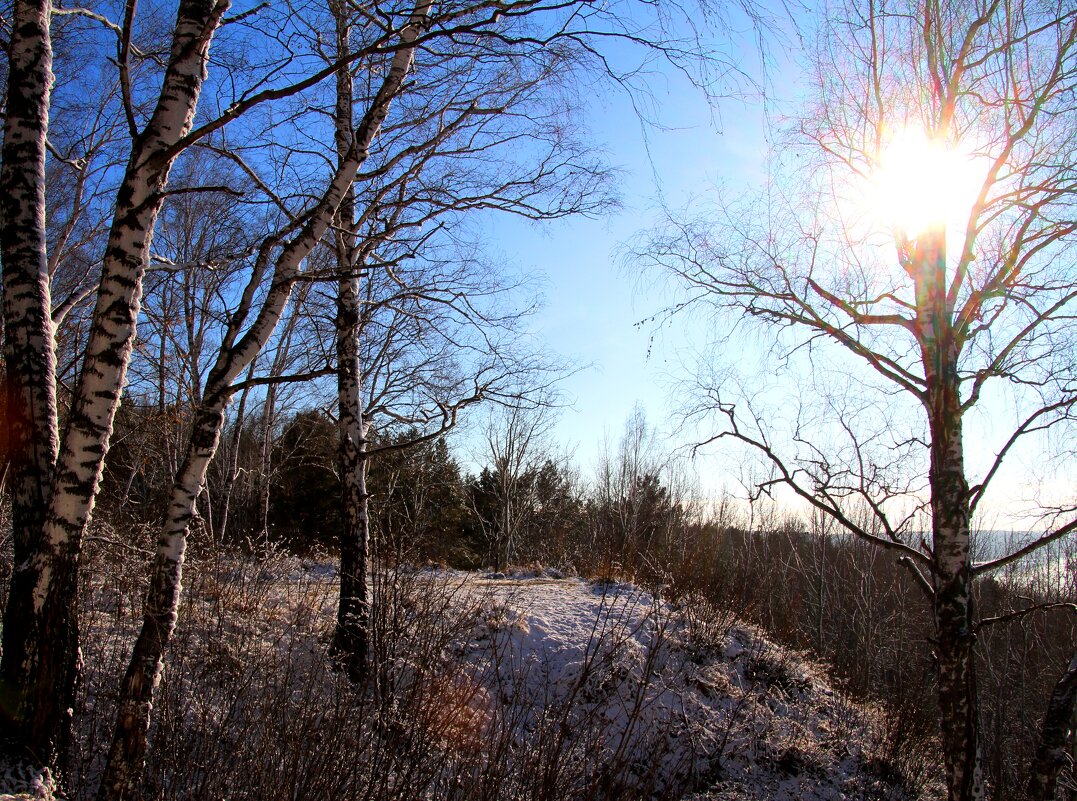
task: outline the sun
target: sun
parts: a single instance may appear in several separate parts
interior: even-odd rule
[[[892,135],[880,150],[870,177],[870,191],[875,220],[906,238],[917,238],[930,230],[963,229],[967,223],[981,186],[983,168],[973,154],[959,145],[930,137],[921,129],[907,128]]]

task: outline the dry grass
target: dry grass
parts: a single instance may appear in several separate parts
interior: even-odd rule
[[[255,558],[214,553],[188,561],[180,619],[156,701],[144,790],[146,801],[206,799],[377,801],[579,801],[605,799],[679,799],[692,790],[745,793],[753,765],[784,786],[811,787],[850,767],[850,799],[905,798],[913,783],[904,767],[888,757],[888,737],[839,696],[821,692],[821,675],[797,654],[768,645],[700,596],[669,604],[645,600],[641,619],[638,604],[647,594],[616,581],[588,585],[604,611],[569,672],[544,659],[527,658],[511,645],[529,626],[514,597],[577,583],[549,576],[485,579],[442,571],[384,570],[375,573],[374,670],[365,686],[352,687],[326,657],[338,585],[323,559],[304,560],[273,549]],[[87,548],[82,626],[85,669],[65,786],[72,799],[92,798],[114,720],[117,687],[138,625],[145,581],[140,553],[102,537]],[[718,727],[703,720],[708,708],[720,714]],[[641,648],[640,625],[648,632]]]

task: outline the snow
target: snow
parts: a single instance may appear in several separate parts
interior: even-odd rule
[[[48,768],[36,768],[26,763],[8,761],[7,759],[0,759],[0,801],[52,801],[57,790],[56,782]]]
[[[878,774],[877,733],[868,714],[842,698],[828,686],[821,671],[799,655],[777,648],[752,627],[734,622],[720,632],[699,630],[697,610],[669,604],[630,584],[534,576],[503,578],[469,576],[466,585],[483,599],[482,614],[464,651],[489,693],[497,693],[501,703],[527,712],[515,716],[521,740],[570,698],[575,708],[567,732],[607,752],[603,758],[620,760],[627,772],[657,795],[677,787],[696,787],[692,800],[745,798],[811,801],[913,798]]]
[[[935,796],[906,789],[888,758],[878,714],[856,705],[829,686],[823,669],[800,654],[773,645],[761,632],[699,598],[670,600],[627,582],[584,580],[541,569],[501,574],[415,568],[374,576],[375,603],[395,604],[396,640],[382,643],[385,676],[406,699],[412,687],[433,687],[433,703],[408,710],[408,724],[432,731],[439,748],[454,755],[443,764],[472,782],[498,779],[498,799],[548,797],[543,780],[574,798],[679,799],[686,801],[897,801]],[[278,664],[293,675],[323,676],[326,691],[311,689],[311,698],[331,698],[336,674],[320,670],[334,622],[339,573],[329,561],[283,557],[261,561],[230,560],[194,568],[174,650],[185,655],[185,664],[172,664],[177,706],[192,726],[224,731],[261,701],[255,696]],[[137,599],[102,589],[92,594],[95,610],[84,627],[95,647],[134,636]],[[104,675],[89,681],[85,710],[109,695]],[[416,798],[439,797],[434,789],[415,793]]]

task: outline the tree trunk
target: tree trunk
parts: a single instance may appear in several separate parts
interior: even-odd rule
[[[1041,729],[1040,740],[1030,773],[1027,791],[1029,801],[1053,801],[1059,773],[1069,759],[1069,754],[1074,744],[1075,714],[1077,710],[1077,651],[1053,689]]]
[[[958,349],[947,292],[944,232],[932,230],[917,241],[917,325],[922,350],[926,382],[925,402],[931,439],[929,480],[931,489],[934,616],[938,678],[938,698],[949,801],[973,801],[987,797],[982,769],[976,689],[969,552],[969,492],[963,461],[962,414],[957,363]]]
[[[320,236],[339,195],[334,182],[322,202],[322,214],[316,214],[296,242],[285,248],[277,261],[269,294],[250,329],[235,345],[227,336],[206,384],[206,394],[196,412],[184,461],[175,478],[146,596],[144,621],[121,687],[116,726],[98,797],[102,801],[138,798],[145,758],[154,691],[161,678],[164,653],[174,631],[178,613],[183,562],[190,523],[195,514],[197,499],[203,488],[208,466],[217,450],[234,381],[247,368],[268,341],[287,304],[300,265]]]
[[[359,352],[359,278],[348,277],[339,281],[336,324],[337,332],[339,432],[338,449],[343,525],[340,537],[340,589],[336,627],[330,652],[342,663],[350,680],[357,683],[364,678],[368,669],[370,602],[367,580],[369,552],[368,494],[366,485],[367,447],[364,411],[361,400],[361,378]]]
[[[300,233],[280,250],[264,302],[247,331],[236,341],[245,313],[233,316],[236,322],[226,335],[205,386],[206,394],[197,412],[186,457],[174,483],[166,519],[159,541],[146,600],[144,621],[121,688],[116,728],[98,796],[99,801],[121,801],[138,797],[145,759],[154,692],[163,671],[163,657],[174,630],[177,616],[188,527],[211,460],[218,445],[227,403],[231,400],[233,382],[267,344],[288,303],[302,263],[325,234],[338,209],[411,66],[414,50],[408,46],[417,36],[429,9],[428,0],[422,0],[400,35],[404,47],[395,53],[379,92],[364,117],[361,129]],[[241,304],[251,304],[260,283],[255,276],[245,291]],[[268,259],[273,239],[265,242],[258,258]]]
[[[361,302],[357,252],[353,230],[355,223],[355,187],[349,187],[338,210],[337,267],[339,274],[335,325],[336,341],[338,404],[338,467],[341,481],[342,529],[340,536],[340,586],[336,626],[330,652],[341,664],[352,682],[361,682],[368,670],[370,603],[367,582],[369,554],[369,522],[366,480],[367,460],[366,425],[361,393],[360,332]],[[353,83],[351,73],[342,69],[338,74],[335,118],[338,161],[345,159],[353,138]],[[331,9],[336,21],[337,58],[346,58],[350,51],[350,28],[347,5],[332,1]]]
[[[48,582],[54,556],[42,534],[58,444],[54,346],[45,224],[45,170],[47,129],[53,76],[50,31],[51,2],[15,2],[8,52],[9,71],[0,184],[0,249],[2,253],[7,456],[12,505],[14,565],[3,629],[3,660],[0,669],[0,707],[3,711],[1,745],[9,758],[36,760],[35,768],[56,767],[69,722],[68,713],[75,681],[77,638],[72,604],[62,617],[47,620],[40,616],[42,597],[35,589]]]
[[[154,226],[174,155],[170,149],[189,130],[204,77],[209,42],[228,3],[188,0],[180,4],[170,56],[157,106],[145,130],[135,138],[130,159],[118,193],[84,363],[45,503],[39,503],[37,516],[44,510],[44,524],[36,532],[19,523],[18,539],[34,551],[29,571],[13,583],[4,626],[4,673],[7,690],[16,700],[15,741],[44,743],[38,759],[54,760],[58,728],[62,728],[77,677],[78,651],[77,614],[78,560],[83,533],[91,513],[133,343],[142,282]],[[6,132],[16,131],[15,147],[21,131],[29,166],[5,153],[4,168],[36,170],[34,135],[43,141],[49,79],[48,10],[39,5],[18,4],[24,16],[12,38],[12,69],[9,91],[22,115],[11,121],[10,98]],[[12,187],[30,203],[21,213],[43,216],[43,206],[23,188]],[[34,348],[51,350],[51,325],[41,321],[37,339],[49,331],[48,341],[35,343]],[[38,369],[47,370],[55,357],[37,355]],[[54,378],[34,375],[46,388],[35,393],[39,398]],[[23,320],[16,320],[12,333],[26,329]],[[43,452],[51,447],[46,425]]]
[[[98,799],[138,799],[146,748],[146,740],[151,714],[154,689],[160,678],[163,654],[176,624],[187,533],[208,465],[216,449],[223,424],[226,397],[203,405],[196,416],[186,459],[172,487],[166,520],[160,539],[145,603],[144,622],[134,648],[121,688],[116,728],[98,795]]]

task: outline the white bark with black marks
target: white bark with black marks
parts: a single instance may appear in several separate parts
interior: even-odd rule
[[[119,801],[138,797],[146,755],[154,692],[163,672],[163,655],[173,633],[177,618],[188,530],[210,461],[215,454],[235,381],[263,349],[284,312],[304,260],[324,236],[405,79],[413,61],[413,48],[407,47],[420,33],[430,6],[422,0],[399,35],[403,47],[396,52],[380,88],[365,115],[347,156],[339,165],[326,190],[299,233],[281,249],[275,262],[270,287],[253,323],[241,337],[235,329],[227,334],[207,380],[184,461],[175,479],[153,566],[145,606],[145,618],[121,687],[116,727],[98,796],[100,801]],[[249,304],[257,287],[249,287],[242,302]],[[259,260],[268,259],[271,248],[263,245]],[[259,267],[251,283],[256,285]]]
[[[85,359],[47,494],[40,506],[45,518],[39,532],[19,532],[36,538],[39,561],[30,581],[15,582],[12,590],[17,594],[6,613],[10,622],[16,614],[26,618],[20,625],[5,625],[5,651],[34,671],[15,680],[14,693],[27,693],[31,684],[50,697],[31,703],[37,708],[29,710],[31,731],[55,729],[56,707],[65,715],[77,675],[78,644],[76,607],[79,557],[83,532],[91,512],[133,343],[143,275],[147,265],[154,222],[161,205],[176,142],[189,131],[205,73],[210,39],[229,3],[212,0],[181,2],[169,60],[157,105],[143,132],[137,136],[117,197]],[[40,77],[27,83],[12,79],[37,95],[39,113],[47,114],[47,60],[39,66]],[[39,11],[39,41],[47,41],[47,8]],[[50,372],[51,328],[48,343],[36,345],[47,354],[42,359],[43,369]],[[47,392],[51,376],[38,377]],[[43,443],[47,449],[54,446],[46,436]],[[28,24],[19,28],[22,34],[30,30]],[[47,336],[43,328],[37,339]]]
[[[341,486],[342,529],[339,536],[340,581],[336,626],[330,652],[342,666],[350,680],[357,683],[363,679],[368,669],[370,604],[367,582],[370,537],[366,481],[367,459],[366,428],[362,398],[360,351],[360,324],[361,306],[358,256],[353,228],[355,224],[355,188],[350,186],[338,210],[338,232],[336,244],[338,278],[335,323],[335,343],[337,362],[338,429],[337,457]],[[353,82],[350,72],[341,70],[337,75],[335,129],[338,161],[347,157],[348,144],[353,138]],[[331,2],[336,25],[338,60],[349,55],[350,27],[346,3]]]
[[[50,30],[51,2],[14,2],[9,45],[2,164],[0,168],[0,250],[3,264],[4,376],[6,441],[12,508],[14,563],[3,627],[3,660],[0,669],[0,707],[3,711],[0,745],[14,760],[28,757],[55,770],[69,721],[66,711],[70,705],[77,668],[77,630],[72,599],[45,617],[46,590],[55,578],[56,561],[65,557],[42,533],[58,445],[55,357],[46,233],[45,166],[50,100],[53,81]]]
[[[970,494],[965,472],[957,338],[947,288],[947,268],[944,230],[931,230],[911,245],[911,257],[906,269],[915,279],[916,308],[915,333],[919,344],[926,385],[922,398],[930,433],[929,485],[931,490],[932,541],[932,578],[939,707],[949,798],[974,801],[986,798],[979,735],[971,591],[970,538]]]
[[[170,58],[156,108],[147,126],[136,138],[124,178],[117,193],[115,214],[103,261],[102,274],[80,382],[66,428],[56,474],[56,482],[46,526],[50,541],[78,540],[90,514],[132,350],[141,298],[142,280],[148,263],[154,224],[161,207],[176,143],[190,131],[207,68],[210,41],[230,3],[225,0],[186,0],[180,4],[172,41]]]

